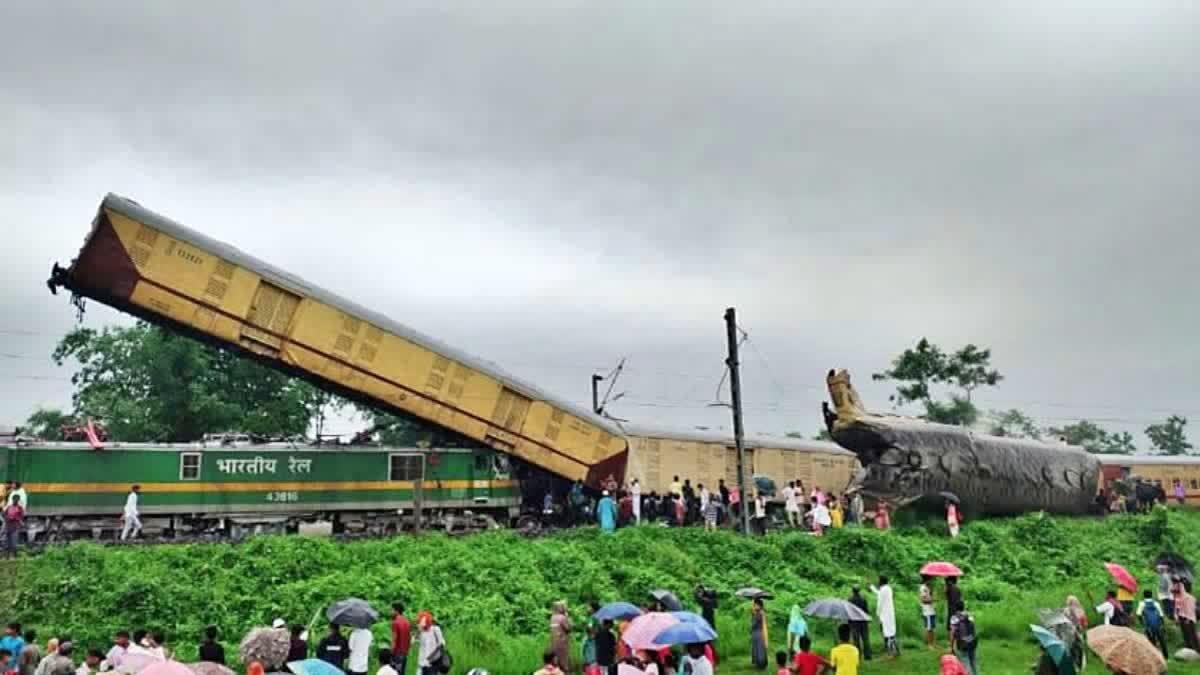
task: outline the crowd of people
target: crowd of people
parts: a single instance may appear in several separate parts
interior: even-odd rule
[[[674,527],[702,525],[708,529],[739,526],[743,508],[747,508],[752,531],[764,535],[772,526],[772,504],[782,502],[783,522],[786,527],[807,529],[818,535],[830,528],[871,523],[879,529],[891,528],[890,507],[886,501],[877,502],[872,511],[867,511],[861,494],[854,492],[838,495],[815,486],[809,491],[802,480],[789,481],[779,492],[779,500],[774,499],[774,489],[760,485],[745,499],[736,485],[729,487],[722,478],[714,489],[675,476],[664,494],[643,491],[637,478],[621,489],[613,481],[606,485],[598,501],[589,499],[582,483],[577,481],[562,499],[549,490],[543,495],[542,514],[549,521],[567,525],[576,525],[596,520],[604,530],[646,523],[654,523]]]

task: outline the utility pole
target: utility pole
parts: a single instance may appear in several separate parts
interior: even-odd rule
[[[741,498],[741,526],[744,534],[749,534],[749,509],[751,498],[746,488],[745,471],[745,455],[743,439],[744,435],[742,416],[742,409],[738,351],[738,340],[735,308],[730,307],[724,312],[727,331],[728,353],[726,364],[729,370],[733,417],[735,447],[737,455],[737,475],[738,487]]]
[[[598,387],[599,383],[605,379],[603,376],[597,374],[593,374],[591,380],[592,406],[593,411],[598,415],[602,413],[602,409],[599,402],[599,398]]]

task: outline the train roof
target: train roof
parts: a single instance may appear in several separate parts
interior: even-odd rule
[[[636,424],[622,423],[621,426],[627,436],[706,443],[719,443],[731,446],[735,443],[732,433],[701,430],[685,430]],[[855,457],[853,453],[832,442],[798,439],[761,433],[752,433],[744,436],[744,446],[790,450],[804,452],[835,454]]]
[[[169,450],[183,452],[242,452],[373,453],[399,452],[408,453],[472,453],[478,451],[470,448],[432,448],[356,445],[328,446],[311,446],[298,444],[280,443],[250,444],[231,446],[198,443],[104,442],[101,449],[93,449],[88,442],[60,441],[46,441],[34,439],[20,439],[15,442],[0,442],[0,448],[14,448],[32,450],[48,449],[99,452],[118,450],[127,451],[156,451]]]
[[[1131,455],[1109,454],[1098,454],[1094,455],[1104,464],[1109,465],[1200,465],[1200,456],[1182,455]]]
[[[620,429],[616,424],[584,407],[543,390],[510,374],[497,364],[456,349],[412,328],[315,285],[246,253],[230,245],[216,240],[146,208],[133,200],[110,192],[102,202],[100,209],[111,209],[160,230],[170,236],[192,244],[214,255],[252,271],[273,283],[303,296],[311,297],[351,314],[380,328],[492,377],[524,396],[554,405],[615,435],[621,435]]]

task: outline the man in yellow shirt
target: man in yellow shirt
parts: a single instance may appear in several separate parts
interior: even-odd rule
[[[854,645],[850,644],[850,627],[847,623],[838,627],[839,644],[832,649],[829,661],[835,670],[835,675],[858,675],[859,657],[859,651]]]
[[[1135,608],[1135,599],[1134,592],[1127,589],[1124,586],[1118,585],[1117,590],[1117,600],[1121,605],[1127,616],[1132,616]]]

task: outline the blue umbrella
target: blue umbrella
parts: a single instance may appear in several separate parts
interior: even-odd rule
[[[683,623],[694,623],[702,625],[711,629],[712,627],[704,617],[689,611],[675,611],[669,613]]]
[[[1067,645],[1053,633],[1041,626],[1030,624],[1030,628],[1033,633],[1047,653],[1055,663],[1061,666],[1068,655]]]
[[[674,645],[704,643],[711,642],[717,639],[717,633],[705,623],[683,622],[681,622],[665,629],[655,636],[654,643],[666,646]]]
[[[322,660],[314,658],[310,658],[304,660],[291,662],[287,664],[288,667],[294,675],[346,675],[343,671],[335,666]]]
[[[643,613],[640,608],[628,602],[613,602],[605,605],[592,615],[596,620],[618,620],[635,618]]]

